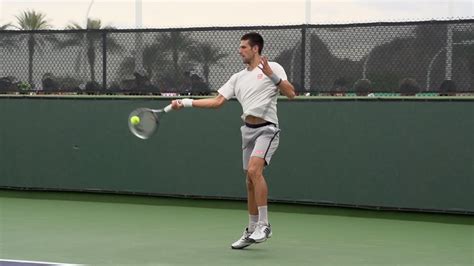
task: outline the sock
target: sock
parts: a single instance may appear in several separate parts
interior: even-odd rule
[[[253,232],[255,229],[258,221],[258,217],[260,216],[256,215],[253,215],[249,214],[249,221],[248,230],[249,232]]]
[[[268,225],[268,221],[267,206],[259,206],[258,209],[259,216],[258,218],[258,222],[261,222],[267,225]]]

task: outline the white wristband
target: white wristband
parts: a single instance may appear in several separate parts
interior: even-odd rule
[[[185,98],[181,100],[181,104],[182,103],[184,107],[193,107],[193,99],[192,99]]]
[[[278,86],[281,82],[283,80],[274,73],[271,73],[273,74],[269,76],[270,80],[276,85]]]

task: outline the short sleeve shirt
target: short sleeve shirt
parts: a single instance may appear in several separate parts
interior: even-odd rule
[[[249,115],[261,118],[272,123],[278,124],[277,109],[277,98],[279,93],[276,85],[264,74],[260,68],[257,67],[252,70],[245,69],[233,75],[218,91],[220,94],[228,100],[235,96],[242,106],[243,113],[241,117],[243,121]],[[274,73],[283,80],[287,80],[287,76],[282,66],[275,62],[269,62],[269,65]]]

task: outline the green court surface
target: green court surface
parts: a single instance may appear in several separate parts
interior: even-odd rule
[[[71,193],[35,192],[0,190],[0,259],[39,261],[51,261],[67,263],[93,265],[474,265],[474,228],[472,216],[375,211],[283,204],[270,204],[269,210],[274,236],[265,243],[251,246],[244,250],[232,250],[229,245],[239,237],[248,219],[244,202],[188,199],[176,199],[156,197]]]

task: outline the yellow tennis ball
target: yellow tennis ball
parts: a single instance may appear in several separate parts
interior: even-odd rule
[[[136,125],[140,123],[140,118],[137,116],[132,116],[130,119],[131,123],[134,125]]]

